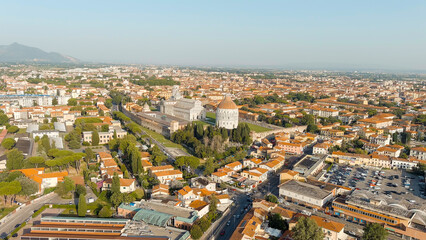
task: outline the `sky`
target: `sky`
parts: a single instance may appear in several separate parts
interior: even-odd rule
[[[72,56],[84,61],[116,63],[159,64],[206,66],[230,66],[295,68],[362,69],[414,70],[426,71],[426,1],[422,0],[401,1],[397,0],[315,1],[270,1],[266,0],[252,1],[203,1],[167,0],[135,1],[77,1],[6,1],[0,0],[0,45],[7,45],[15,42],[49,51],[53,51]]]

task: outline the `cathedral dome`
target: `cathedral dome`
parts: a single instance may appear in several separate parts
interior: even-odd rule
[[[227,95],[221,102],[218,106],[217,108],[220,109],[238,109],[237,105],[234,103],[229,95]]]

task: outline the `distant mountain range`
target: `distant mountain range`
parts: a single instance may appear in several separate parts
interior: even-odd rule
[[[9,45],[0,45],[0,62],[5,63],[15,62],[22,63],[27,62],[38,63],[36,62],[43,63],[78,63],[79,61],[78,59],[58,53],[54,52],[46,52],[38,48],[22,45],[18,43],[14,43]]]

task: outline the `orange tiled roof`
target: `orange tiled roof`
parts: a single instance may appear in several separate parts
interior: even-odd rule
[[[225,165],[225,167],[230,168],[232,169],[241,165],[242,164],[238,161],[236,161]]]
[[[181,175],[182,175],[182,172],[178,170],[169,170],[165,171],[155,172],[154,175],[158,177],[166,176]]]
[[[120,186],[129,186],[136,180],[132,179],[128,179],[120,178]]]

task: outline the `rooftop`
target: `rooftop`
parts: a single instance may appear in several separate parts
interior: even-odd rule
[[[307,183],[301,182],[294,180],[290,180],[280,185],[280,189],[284,189],[284,190],[297,193],[297,194],[311,198],[322,200],[331,194],[331,192],[327,190],[321,188]]]

